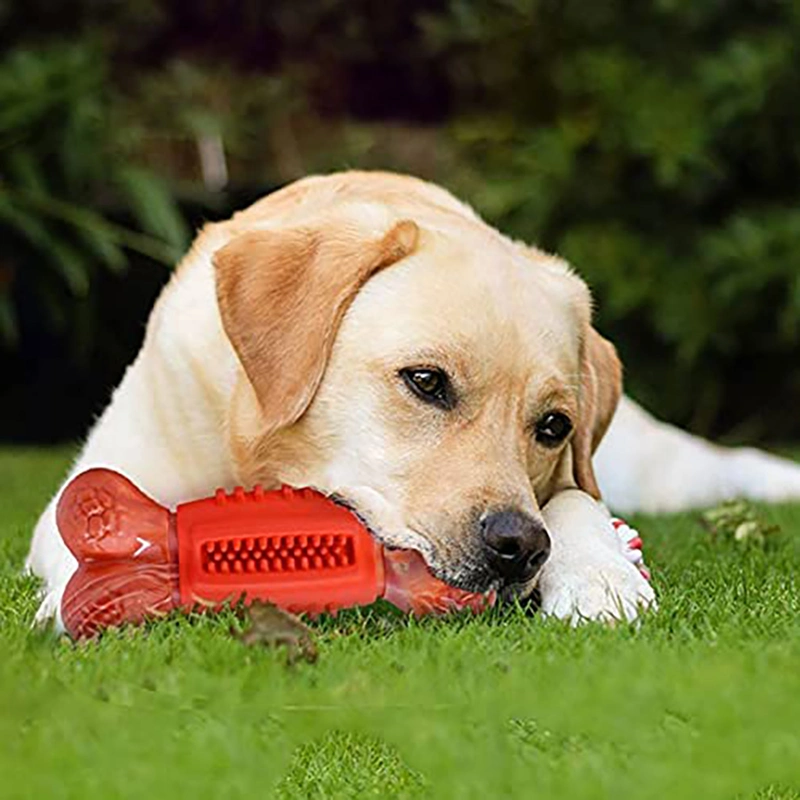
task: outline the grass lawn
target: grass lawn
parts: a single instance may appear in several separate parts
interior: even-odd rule
[[[351,612],[318,623],[319,662],[287,668],[282,652],[246,647],[229,635],[230,618],[168,619],[147,629],[111,633],[95,644],[78,646],[28,628],[36,604],[34,582],[18,574],[35,518],[67,467],[69,451],[0,450],[0,798],[81,798],[432,797],[637,798],[800,798],[800,505],[763,510],[783,530],[763,549],[710,540],[693,515],[632,519],[643,533],[662,608],[638,629],[589,627],[576,630],[510,608],[480,616],[413,622],[386,608]]]

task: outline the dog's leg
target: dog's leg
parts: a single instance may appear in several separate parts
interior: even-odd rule
[[[611,425],[594,457],[595,470],[604,499],[615,512],[628,513],[633,511],[656,512],[675,511],[709,505],[734,497],[771,501],[800,499],[800,465],[752,448],[723,448],[657,420],[629,398],[622,398]]]
[[[34,533],[30,551],[25,563],[25,570],[43,578],[44,582],[41,594],[41,603],[35,617],[35,625],[46,625],[52,618],[57,632],[63,632],[60,611],[61,599],[67,584],[77,565],[77,561],[64,543],[57,528],[55,510],[58,497],[52,499],[38,521]]]
[[[541,572],[538,583],[544,613],[578,624],[585,621],[635,620],[642,610],[656,605],[654,592],[650,584],[624,555],[623,546],[612,526],[610,515],[603,505],[580,490],[572,489],[557,494],[544,508],[542,512],[551,537],[551,553]]]

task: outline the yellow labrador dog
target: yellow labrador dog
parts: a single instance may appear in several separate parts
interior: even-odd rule
[[[621,368],[614,348],[593,329],[588,288],[562,260],[504,237],[441,187],[395,174],[351,172],[302,180],[270,195],[228,221],[206,226],[155,305],[141,350],[88,439],[71,473],[102,465],[122,471],[160,502],[169,505],[238,484],[310,485],[346,499],[385,544],[419,549],[435,575],[460,588],[523,596],[539,585],[544,612],[574,621],[633,617],[655,602],[653,590],[623,554],[599,494],[621,510],[681,508],[740,493],[773,498],[800,495],[800,467],[754,451],[725,451],[657,422],[621,395]],[[75,566],[54,525],[55,497],[37,525],[27,565],[47,586],[39,618],[57,615],[61,593]],[[594,467],[591,457],[612,424]]]

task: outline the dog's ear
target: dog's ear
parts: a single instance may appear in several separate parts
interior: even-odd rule
[[[382,234],[367,234],[351,222],[335,221],[320,227],[252,231],[240,235],[213,255],[216,283],[216,292],[224,330],[236,351],[261,407],[266,429],[274,431],[293,423],[304,413],[315,394],[323,376],[340,321],[358,290],[375,273],[414,252],[419,232],[416,223],[406,220],[395,223]]]
[[[580,392],[579,413],[571,445],[563,462],[564,472],[558,472],[559,482],[564,488],[574,484],[595,498],[600,500],[600,493],[592,465],[592,456],[603,437],[613,417],[622,394],[622,366],[613,345],[599,334],[591,325],[592,303],[588,287],[563,260],[518,242],[519,250],[538,267],[557,280],[573,306],[577,329],[582,332],[580,350]]]
[[[575,481],[578,487],[596,499],[600,499],[600,493],[592,465],[592,455],[602,439],[613,417],[622,393],[622,367],[614,346],[595,331],[591,325],[587,325],[581,348],[581,387],[579,416],[572,442],[572,458]]]

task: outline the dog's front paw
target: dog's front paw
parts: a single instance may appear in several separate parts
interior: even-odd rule
[[[645,609],[657,607],[654,590],[636,567],[622,556],[609,552],[606,558],[591,562],[557,565],[544,569],[539,584],[542,601],[542,611],[547,615],[570,621],[574,626],[588,621],[614,622],[635,620]]]
[[[613,520],[604,506],[582,491],[571,489],[558,494],[543,508],[543,515],[551,535],[552,546],[550,558],[543,567],[538,584],[542,600],[542,609],[545,614],[570,621],[574,625],[589,621],[634,621],[645,609],[657,607],[654,591],[646,577],[647,571],[641,559],[641,541],[635,532],[619,520]]]
[[[64,591],[64,587],[50,590],[43,593],[40,605],[35,615],[33,622],[33,626],[37,628],[44,628],[51,627],[56,633],[64,633],[64,628],[61,616],[61,602]]]

